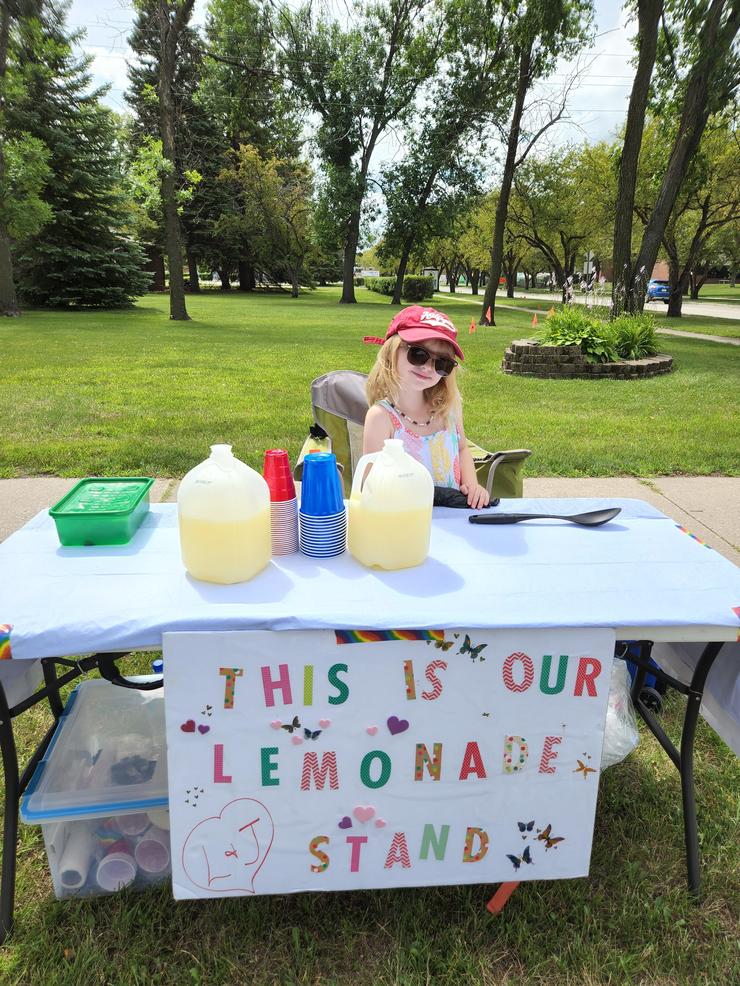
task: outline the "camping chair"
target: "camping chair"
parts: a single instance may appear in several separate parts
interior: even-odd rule
[[[355,467],[362,454],[364,420],[368,409],[366,393],[366,375],[355,371],[341,370],[331,372],[313,380],[311,387],[312,403],[315,422],[304,444],[294,471],[294,479],[301,480],[303,457],[313,451],[334,451],[342,477],[345,496],[349,498]],[[523,488],[522,470],[523,462],[532,453],[525,449],[489,453],[469,440],[468,445],[475,463],[478,480],[488,491],[491,496],[504,498],[521,497]]]

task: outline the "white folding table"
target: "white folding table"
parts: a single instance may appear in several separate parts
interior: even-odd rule
[[[175,505],[155,505],[128,546],[60,548],[52,519],[43,511],[0,545],[0,653],[10,654],[12,662],[41,661],[46,685],[32,696],[9,703],[0,663],[0,737],[6,782],[0,926],[1,941],[12,920],[19,799],[49,741],[49,732],[20,776],[12,727],[13,719],[39,701],[48,699],[56,719],[62,711],[58,687],[94,666],[117,684],[126,684],[114,661],[133,650],[159,649],[165,630],[319,629],[615,627],[619,640],[644,641],[633,693],[639,711],[681,773],[690,890],[699,891],[699,862],[693,782],[693,739],[705,687],[711,692],[710,672],[725,642],[737,641],[740,624],[740,570],[653,507],[639,500],[568,499],[503,501],[496,511],[572,513],[609,506],[622,507],[619,517],[601,528],[585,528],[561,521],[539,520],[508,526],[473,526],[464,510],[435,508],[430,553],[424,565],[397,573],[364,569],[349,554],[321,561],[298,555],[276,558],[253,581],[233,586],[210,585],[190,578],[181,565]],[[669,741],[656,717],[638,700],[652,642],[704,644],[685,681],[660,671],[661,679],[687,696],[688,703],[679,750]],[[723,654],[722,693],[714,697],[720,704],[727,699],[727,679],[737,680],[736,649]],[[724,710],[729,723],[738,710]]]

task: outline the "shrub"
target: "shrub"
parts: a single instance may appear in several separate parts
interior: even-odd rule
[[[357,276],[355,277],[354,278],[354,286],[358,287],[363,286],[364,286],[365,282],[365,278],[363,277]]]
[[[556,310],[547,317],[544,330],[539,336],[541,343],[560,346],[569,345],[579,345],[584,356],[591,362],[609,362],[618,359],[614,331],[610,325],[605,323],[578,306],[568,305]]]
[[[417,302],[434,297],[434,277],[404,276],[402,290],[402,298],[412,301]],[[389,297],[393,296],[396,280],[395,276],[382,276],[378,277],[365,277],[364,286],[370,290]]]
[[[655,327],[652,317],[647,313],[631,315],[621,315],[612,322],[611,327],[614,334],[616,347],[619,357],[623,359],[640,359],[656,355],[658,351]]]
[[[405,276],[403,280],[402,295],[406,300],[417,302],[432,298],[434,294],[434,278],[430,276]]]
[[[365,287],[370,290],[380,294],[392,297],[396,279],[395,277],[365,277]]]

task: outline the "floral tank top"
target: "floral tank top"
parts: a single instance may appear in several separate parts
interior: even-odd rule
[[[456,419],[452,412],[448,417],[447,426],[429,435],[421,436],[410,430],[388,400],[382,399],[377,402],[390,416],[394,431],[393,438],[403,441],[404,450],[428,469],[436,486],[459,489],[461,481],[460,456],[460,436]]]

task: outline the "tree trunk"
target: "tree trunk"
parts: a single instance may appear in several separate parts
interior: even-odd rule
[[[697,149],[716,100],[716,93],[710,98],[711,86],[714,82],[714,65],[723,65],[730,56],[730,51],[740,24],[740,4],[736,4],[724,22],[725,0],[712,0],[705,23],[699,37],[700,54],[689,75],[680,123],[658,197],[649,222],[644,231],[641,246],[635,266],[638,272],[651,272],[654,266],[666,226],[688,167]],[[644,284],[639,290],[632,279],[631,290],[634,296],[631,300],[632,310],[642,311],[645,297]]]
[[[360,213],[358,208],[352,214],[349,221],[343,256],[343,288],[340,303],[345,304],[355,304],[356,300],[354,288],[354,272],[357,248],[359,239]]]
[[[479,293],[480,271],[478,268],[474,268],[471,272],[470,282],[473,296],[477,296]]]
[[[403,286],[403,282],[407,269],[410,253],[413,246],[413,235],[406,238],[403,246],[396,278],[391,304],[400,306]]]
[[[458,271],[456,267],[450,267],[448,270],[448,289],[450,294],[455,294],[456,292],[458,276]]]
[[[291,297],[298,298],[300,294],[300,286],[298,277],[297,272],[290,270],[291,292]]]
[[[145,269],[153,274],[153,278],[150,291],[164,292],[166,289],[166,281],[164,257],[155,246],[148,249],[148,261]]]
[[[218,271],[219,279],[220,277],[221,284],[220,291],[230,291],[231,289],[230,277],[229,272],[227,268],[220,268]]]
[[[524,290],[527,291],[529,290],[529,286],[530,278],[528,273],[525,269],[524,274]]]
[[[667,313],[667,317],[672,318],[680,318],[682,315],[682,302],[687,279],[686,272],[682,276],[676,264],[670,261],[669,268],[670,292]]]
[[[243,292],[250,292],[254,291],[256,284],[255,271],[253,265],[248,260],[239,260],[238,266],[239,290]]]
[[[505,228],[508,214],[508,207],[515,169],[521,122],[526,96],[531,83],[530,74],[532,42],[520,53],[517,89],[512,119],[507,146],[507,155],[497,205],[491,253],[490,271],[483,302],[479,324],[495,324],[495,304],[502,264]],[[491,316],[489,323],[486,313],[490,306]]]
[[[191,252],[188,252],[187,259],[188,263],[189,279],[188,290],[192,293],[199,293],[200,289],[197,259]]]
[[[613,245],[613,281],[612,292],[613,314],[617,315],[626,308],[632,312],[633,293],[632,288],[633,277],[631,237],[638,161],[643,134],[645,114],[656,53],[658,36],[658,27],[663,8],[663,0],[638,0],[638,30],[639,50],[637,70],[634,79],[629,103],[624,142],[619,167]]]
[[[160,131],[163,157],[168,164],[162,175],[162,196],[165,224],[165,237],[169,271],[170,295],[170,320],[189,320],[185,302],[182,244],[177,202],[176,173],[175,108],[173,91],[178,39],[191,14],[194,0],[183,0],[172,18],[172,11],[167,0],[158,0],[158,18],[160,34],[159,93],[160,111]]]
[[[514,288],[515,274],[511,271],[507,271],[506,276],[506,285],[507,289],[506,294],[507,298],[514,298]]]
[[[14,281],[12,258],[10,248],[10,239],[7,229],[4,224],[0,224],[0,315],[14,317],[20,315]],[[0,94],[4,93],[4,82],[6,71],[10,23],[10,13],[6,4],[2,3],[0,7]],[[3,134],[0,132],[0,188],[4,187],[5,181],[5,160]],[[5,100],[3,95],[0,99],[0,114],[4,107]]]

